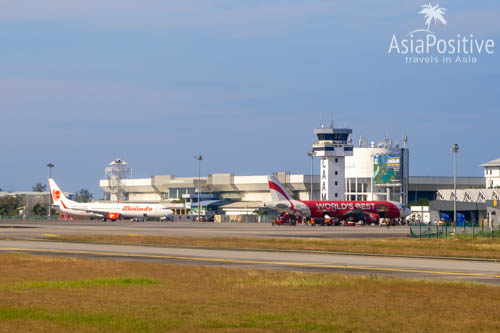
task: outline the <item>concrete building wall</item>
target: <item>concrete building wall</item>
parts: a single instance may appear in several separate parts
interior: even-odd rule
[[[484,171],[486,182],[487,189],[488,188],[500,188],[500,167],[486,167]]]
[[[346,157],[346,178],[373,178],[374,171],[373,162],[373,157],[376,155],[380,155],[399,154],[401,150],[397,149],[384,148],[358,147],[353,148],[353,155]]]
[[[162,201],[162,197],[160,193],[143,193],[139,192],[139,193],[130,192],[129,194],[128,192],[128,201],[133,202],[157,202]]]
[[[262,202],[271,201],[271,196],[269,192],[268,191],[266,192],[245,192],[241,193],[241,201],[257,201]]]
[[[198,177],[176,177],[172,175],[161,175],[149,178],[137,179],[129,179],[123,180],[123,185],[126,195],[126,200],[136,202],[156,202],[177,200],[188,194],[192,197],[195,197],[198,190]],[[227,198],[235,200],[252,201],[270,201],[271,199],[269,192],[267,175],[251,176],[234,176],[234,174],[227,173],[223,174],[212,174],[207,177],[200,177],[201,192],[205,196],[209,195],[221,198]],[[284,185],[293,195],[301,200],[309,200],[310,176],[300,175],[294,175],[283,172],[277,174]],[[100,184],[104,191],[109,193],[110,189],[107,180],[101,180]],[[317,182],[313,186],[316,190],[320,188],[318,182],[319,177],[315,176],[312,180]],[[112,195],[111,200],[117,200]]]
[[[321,157],[320,162],[320,168],[321,190],[320,200],[345,200],[345,177],[343,176],[345,167],[345,156],[336,156],[334,157]]]
[[[345,164],[345,173],[346,177],[345,186],[346,200],[388,200],[406,203],[407,199],[407,195],[409,172],[409,157],[407,149],[396,148],[390,147],[354,147],[352,156],[346,157]],[[374,158],[379,155],[397,155],[400,159],[400,180],[388,184],[374,184]]]
[[[136,202],[150,202],[171,201],[181,199],[184,194],[196,195],[197,189],[198,177],[176,177],[172,175],[162,175],[149,178],[126,180],[125,187],[128,200]],[[270,198],[266,175],[254,176],[235,176],[231,174],[213,174],[206,177],[201,177],[201,189],[204,194],[211,193],[220,198],[227,198],[235,200],[254,201],[269,201]],[[366,178],[368,168],[365,167],[365,171],[361,173],[360,177],[346,178],[345,188],[348,195],[345,200],[371,200],[372,176]],[[291,174],[282,172],[278,174],[281,182],[298,200],[309,200],[311,175]],[[449,186],[452,177],[409,177],[409,189],[421,193],[424,189],[432,193],[431,199],[435,199],[435,194],[440,188]],[[485,188],[485,178],[472,177],[470,178],[457,178],[458,188]],[[316,174],[313,178],[313,200],[319,200],[320,176]],[[375,187],[373,198],[385,200],[387,196],[386,187]],[[100,186],[106,192],[110,192],[106,180],[100,180]],[[398,192],[393,191],[394,195]]]
[[[497,159],[481,165],[484,169],[484,174],[486,181],[486,187],[490,189],[495,188],[500,188],[500,158]]]
[[[457,209],[457,213],[461,213],[465,215],[468,221],[475,221],[475,222],[484,220],[486,217],[486,203],[461,202],[457,202],[456,205]],[[443,212],[449,215],[453,220],[454,203],[453,201],[435,200],[430,202],[431,220],[434,221],[440,221],[440,213]]]

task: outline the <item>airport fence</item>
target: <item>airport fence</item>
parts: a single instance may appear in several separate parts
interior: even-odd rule
[[[486,238],[500,238],[500,225],[490,227],[490,226],[481,225],[477,222],[454,226],[453,224],[443,225],[419,224],[410,224],[410,238],[446,238],[451,237]]]
[[[48,216],[26,216],[28,217],[20,216],[0,216],[0,220],[47,220],[49,219]],[[56,216],[51,216],[50,220],[59,220],[59,215],[54,215]]]

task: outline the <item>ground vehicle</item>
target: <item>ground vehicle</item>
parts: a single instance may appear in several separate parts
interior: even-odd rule
[[[295,216],[289,214],[283,213],[281,213],[276,223],[278,225],[296,225],[297,221],[295,217]]]

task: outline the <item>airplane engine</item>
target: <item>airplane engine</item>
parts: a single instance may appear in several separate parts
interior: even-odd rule
[[[379,223],[380,217],[378,214],[373,214],[373,213],[371,214],[367,214],[366,218],[366,222],[370,224],[372,223],[377,224]]]
[[[115,221],[116,219],[117,221],[119,217],[119,213],[108,213],[107,215],[107,219]]]

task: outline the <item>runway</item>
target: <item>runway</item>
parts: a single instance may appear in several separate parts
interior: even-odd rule
[[[84,221],[5,221],[0,221],[0,252],[23,252],[47,255],[120,260],[135,260],[171,264],[212,265],[266,269],[278,269],[296,271],[338,272],[349,274],[355,274],[430,279],[472,281],[500,285],[500,263],[487,261],[438,259],[402,257],[391,257],[330,253],[316,253],[296,251],[270,251],[239,249],[218,249],[187,247],[164,247],[144,245],[121,245],[77,243],[46,241],[51,235],[124,235],[131,234],[188,237],[288,237],[330,239],[376,238],[393,237],[406,237],[409,231],[408,227],[350,227],[272,226],[268,224],[242,223],[225,223],[221,224],[184,222],[145,222],[147,223]]]
[[[24,221],[0,220],[0,237],[5,238],[31,239],[36,238],[43,234],[72,235],[97,235],[101,234],[112,235],[123,235],[132,234],[167,236],[202,237],[286,237],[332,239],[378,238],[397,237],[408,237],[409,227],[392,227],[388,228],[377,226],[351,227],[297,226],[273,226],[269,223],[207,223],[179,222],[130,222],[126,221],[112,222],[90,221]]]
[[[317,253],[240,250],[232,250],[174,247],[160,247],[140,245],[115,245],[19,240],[1,240],[0,245],[0,252],[18,252],[48,255],[119,260],[135,260],[171,264],[212,265],[231,267],[241,267],[263,269],[278,269],[294,271],[310,271],[400,277],[424,279],[456,280],[463,281],[480,282],[489,284],[500,285],[500,263],[487,261],[409,258],[403,257],[382,257]]]

